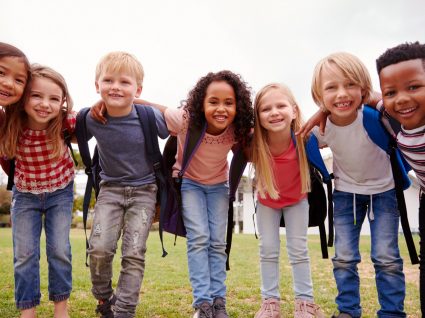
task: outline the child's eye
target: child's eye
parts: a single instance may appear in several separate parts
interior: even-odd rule
[[[395,95],[395,91],[391,90],[392,91],[387,91],[383,93],[384,97],[391,97]]]
[[[327,90],[331,90],[335,88],[335,86],[331,85],[332,86],[326,86],[325,88],[325,92]]]
[[[410,90],[415,90],[419,88],[421,86],[417,85],[411,85],[407,88]]]
[[[39,93],[32,93],[30,96],[33,98],[40,98],[41,97]]]
[[[25,85],[26,84],[26,80],[22,79],[18,79],[20,78],[16,79],[16,82],[21,85]]]

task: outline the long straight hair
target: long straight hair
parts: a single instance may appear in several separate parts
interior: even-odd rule
[[[275,200],[279,198],[279,194],[275,178],[272,167],[273,161],[268,142],[268,134],[266,129],[261,126],[259,118],[259,111],[264,95],[272,90],[279,90],[288,98],[295,110],[296,116],[291,123],[291,131],[298,131],[303,124],[301,112],[290,89],[286,85],[278,83],[271,83],[261,89],[256,96],[254,103],[254,112],[255,116],[254,127],[254,134],[252,152],[252,163],[255,170],[255,178],[256,188],[260,196],[264,198],[267,192],[268,196]],[[310,176],[308,163],[303,139],[299,134],[296,138],[296,146],[298,157],[301,180],[301,192],[306,193],[310,191]]]
[[[39,78],[44,78],[49,80],[56,84],[61,88],[63,96],[62,106],[58,116],[52,119],[49,123],[46,136],[48,140],[52,144],[51,157],[56,159],[62,155],[65,147],[62,136],[62,126],[68,115],[72,111],[73,103],[72,99],[69,93],[67,85],[62,75],[50,68],[42,65],[35,64],[31,66],[31,80],[28,84],[28,89],[25,95],[18,104],[9,106],[5,108],[5,122],[0,129],[0,154],[9,158],[14,158],[16,155],[18,141],[24,130],[27,124],[28,116],[24,109],[25,103],[29,97],[33,80]]]

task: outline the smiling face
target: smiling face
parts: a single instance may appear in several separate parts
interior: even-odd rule
[[[212,81],[209,85],[207,89],[203,105],[204,114],[208,125],[207,128],[207,133],[214,135],[220,135],[233,121],[236,114],[236,99],[233,87],[224,81]]]
[[[351,124],[357,118],[357,110],[362,104],[363,95],[364,93],[360,86],[345,76],[341,70],[336,66],[332,64],[324,68],[321,73],[321,87],[320,87],[323,105],[330,113],[330,119],[335,125],[344,126]]]
[[[0,59],[0,106],[7,106],[15,103],[19,101],[22,96],[28,79],[27,72],[27,68],[25,63],[23,59],[19,57],[4,57]]]
[[[50,121],[58,116],[64,101],[64,97],[63,92],[59,85],[58,85],[49,79],[41,77],[32,78],[29,94],[26,99],[24,109],[28,116],[28,128],[35,130],[42,130],[47,129]]]
[[[381,89],[385,108],[391,116],[397,120],[407,129],[413,129],[425,125],[425,73],[423,61],[420,59],[414,59],[387,66],[382,69],[379,75]]]
[[[266,131],[267,129],[268,134],[286,132],[290,131],[292,121],[296,118],[296,107],[291,101],[283,92],[282,90],[276,89],[272,89],[265,93],[260,102],[260,105],[258,109],[258,116],[260,124]]]
[[[140,96],[142,88],[136,81],[136,77],[129,73],[123,72],[105,70],[105,71],[101,73],[96,83],[96,88],[105,104],[107,111],[110,116],[125,116],[131,112],[133,102],[135,98]]]

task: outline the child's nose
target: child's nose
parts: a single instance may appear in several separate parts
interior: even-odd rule
[[[13,79],[8,76],[6,76],[2,78],[2,84],[5,86],[9,88],[13,86]]]

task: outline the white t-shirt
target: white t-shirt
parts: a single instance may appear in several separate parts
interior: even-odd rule
[[[394,188],[394,181],[388,154],[372,141],[369,137],[363,125],[363,115],[362,111],[358,111],[356,120],[348,126],[336,126],[328,119],[326,124],[325,135],[321,136],[317,127],[313,131],[319,142],[319,147],[327,146],[331,149],[333,156],[333,169],[335,190],[359,194],[371,195],[387,191]]]

